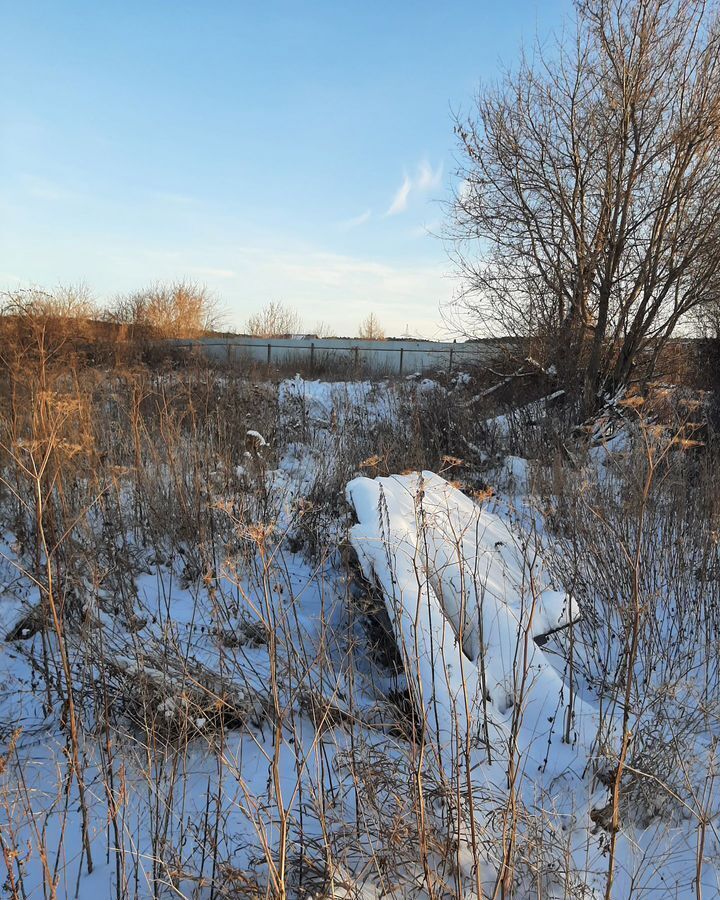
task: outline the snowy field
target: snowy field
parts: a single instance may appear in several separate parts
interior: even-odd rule
[[[710,438],[696,439],[705,401],[659,387],[652,405],[629,397],[590,431],[565,439],[560,394],[513,410],[499,408],[468,374],[438,382],[418,376],[375,382],[286,381],[261,384],[205,370],[190,374],[92,374],[82,384],[57,376],[33,414],[22,401],[3,427],[0,566],[0,836],[7,897],[558,898],[710,898],[720,896],[717,763],[720,699],[720,495]]]

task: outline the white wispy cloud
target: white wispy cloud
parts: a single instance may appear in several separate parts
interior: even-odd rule
[[[439,188],[442,182],[443,168],[442,162],[438,165],[437,169],[433,169],[431,165],[426,159],[419,163],[415,186],[419,191],[424,191],[433,190]]]
[[[338,227],[343,231],[349,231],[366,223],[371,218],[372,212],[369,208],[362,213],[349,219],[340,222]]]
[[[413,184],[409,177],[405,175],[402,185],[397,191],[390,206],[387,211],[386,215],[391,216],[402,212],[407,208],[408,200]]]
[[[427,160],[423,160],[418,164],[414,177],[405,174],[402,184],[395,194],[390,206],[385,215],[392,216],[403,212],[407,209],[411,193],[425,193],[439,188],[442,182],[443,167],[441,162],[435,170]]]

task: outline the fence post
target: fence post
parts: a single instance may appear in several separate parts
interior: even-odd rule
[[[310,368],[311,372],[314,372],[314,362],[315,346],[314,342],[311,342],[310,349]]]
[[[358,370],[359,366],[359,347],[355,345],[354,352],[354,361],[355,369]]]
[[[271,352],[272,346],[270,342],[268,342],[267,349],[267,366],[270,367],[271,363]]]
[[[399,374],[402,375],[403,371],[403,366],[404,348],[402,347],[400,348],[399,365]]]
[[[451,346],[449,352],[449,365],[448,372],[450,373],[452,372],[453,352],[453,346]]]

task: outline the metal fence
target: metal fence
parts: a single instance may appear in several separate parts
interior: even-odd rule
[[[330,368],[334,366],[347,367],[401,375],[407,373],[434,370],[456,371],[464,365],[485,364],[498,356],[498,345],[493,341],[462,342],[464,343],[402,340],[384,341],[369,341],[349,339],[301,339],[281,338],[267,339],[240,337],[221,339],[213,338],[172,342],[174,346],[193,350],[216,362],[231,364],[251,363],[278,366],[302,363],[311,369]]]

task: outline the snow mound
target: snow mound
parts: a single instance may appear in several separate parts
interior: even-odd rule
[[[499,514],[480,507],[437,474],[426,472],[377,479],[357,478],[348,484],[346,494],[359,519],[349,534],[366,578],[381,588],[417,709],[425,711],[443,769],[453,765],[453,750],[477,739],[502,745],[521,714],[520,743],[544,768],[549,764],[558,774],[570,768],[580,746],[586,751],[597,727],[593,711],[576,699],[569,709],[567,684],[535,640],[567,625],[580,614],[564,592],[552,590],[544,579],[540,555],[531,536],[515,533]]]

